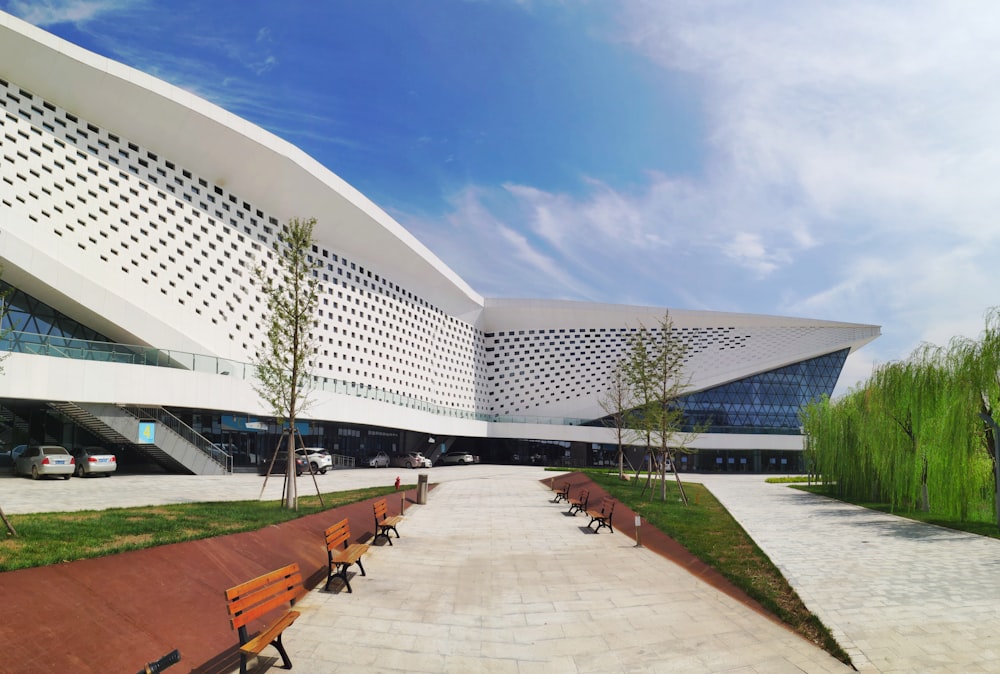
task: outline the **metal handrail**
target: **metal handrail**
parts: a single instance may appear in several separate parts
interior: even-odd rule
[[[216,447],[213,443],[186,424],[180,419],[163,408],[120,405],[121,408],[139,420],[152,419],[169,428],[207,456],[213,461],[222,465],[227,473],[233,473],[233,459],[232,455]]]

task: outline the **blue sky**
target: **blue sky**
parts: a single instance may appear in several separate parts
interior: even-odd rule
[[[884,336],[850,358],[838,391],[866,378],[874,364],[906,357],[921,341],[942,344],[955,335],[978,336],[987,308],[1000,304],[1000,190],[995,188],[1000,167],[1000,6],[985,2],[652,0],[586,1],[497,0],[271,1],[118,0],[0,1],[0,8],[82,46],[192,91],[294,143],[371,198],[485,296],[553,298],[797,316],[880,324]]]

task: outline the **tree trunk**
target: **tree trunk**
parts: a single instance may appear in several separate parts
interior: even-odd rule
[[[290,429],[287,438],[286,446],[287,450],[287,459],[285,478],[285,491],[284,508],[297,511],[296,457],[294,436],[295,432],[295,421],[293,416],[289,421],[290,423]]]

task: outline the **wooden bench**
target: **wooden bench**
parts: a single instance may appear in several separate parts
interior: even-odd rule
[[[373,544],[380,537],[385,537],[391,546],[393,544],[389,535],[389,531],[395,532],[398,539],[399,535],[396,525],[403,520],[403,515],[388,516],[387,511],[386,498],[375,502],[373,507],[375,520],[375,535],[372,540]]]
[[[327,591],[334,578],[341,578],[350,594],[352,589],[348,579],[347,570],[353,564],[357,564],[363,576],[367,576],[361,561],[361,556],[368,551],[370,545],[359,543],[350,543],[350,535],[349,520],[346,518],[325,530],[325,538],[328,555],[329,573],[325,588]]]
[[[569,493],[570,488],[570,484],[564,481],[556,491],[553,501],[555,503],[562,501],[567,501]]]
[[[285,606],[293,606],[296,601],[306,594],[298,564],[294,563],[248,581],[225,591],[232,628],[238,631],[240,643],[240,674],[246,674],[248,656],[257,655],[269,644],[274,646],[282,657],[285,668],[291,669],[292,664],[281,642],[282,632],[298,618],[300,613]],[[247,623],[270,614],[278,614],[277,618],[255,637],[249,638]]]
[[[615,502],[613,498],[609,497],[603,497],[599,510],[587,510],[586,514],[591,517],[591,521],[587,525],[589,529],[597,521],[598,527],[594,530],[595,534],[599,532],[602,527],[608,527],[613,534],[612,518]]]
[[[569,507],[568,514],[575,516],[579,512],[585,512],[588,506],[589,494],[589,489],[582,488],[576,498],[568,498]]]

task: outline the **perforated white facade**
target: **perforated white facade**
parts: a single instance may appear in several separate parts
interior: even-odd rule
[[[320,418],[459,435],[607,441],[607,430],[560,423],[604,416],[598,402],[612,364],[626,353],[628,334],[642,324],[655,326],[664,309],[536,300],[485,300],[387,214],[295,147],[207,102],[156,79],[73,46],[9,16],[0,14],[0,256],[5,269],[4,280],[114,341],[198,354],[234,365],[182,374],[16,353],[8,362],[9,376],[0,379],[0,397],[63,400],[123,401],[264,413],[247,379],[233,376],[238,365],[250,362],[264,338],[263,306],[254,266],[271,267],[271,245],[284,222],[293,217],[317,217],[315,258],[322,290],[317,320],[320,345],[313,362],[313,374],[349,387],[319,393],[312,413]],[[671,311],[677,335],[687,343],[692,390],[700,390],[842,349],[857,349],[878,335],[877,326],[753,315]]]

